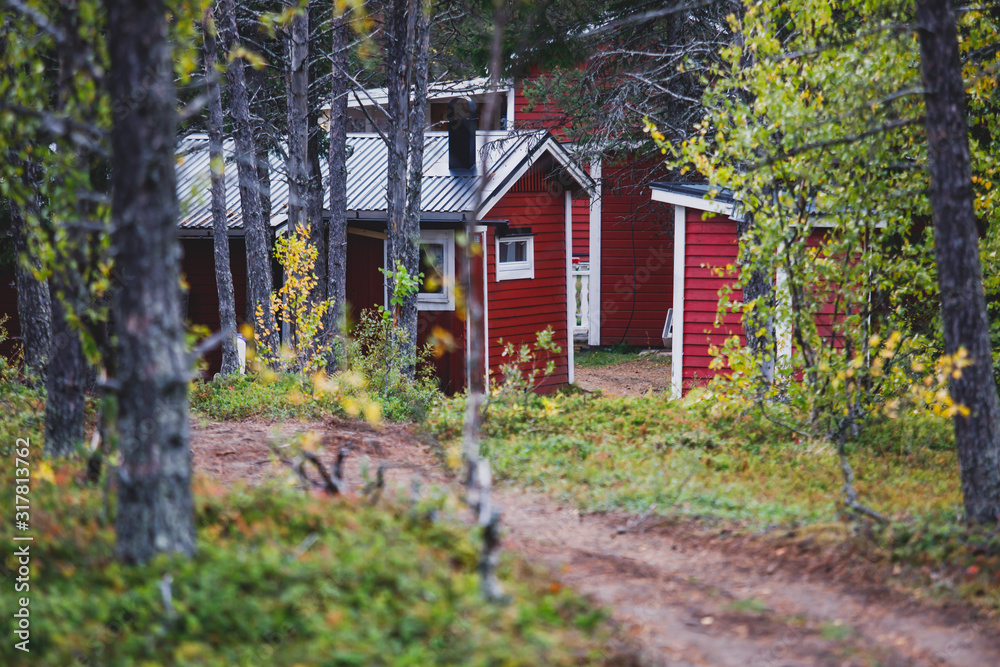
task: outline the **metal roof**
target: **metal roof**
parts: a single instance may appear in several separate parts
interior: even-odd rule
[[[550,154],[583,188],[593,192],[594,182],[572,159],[563,147],[546,131],[529,132],[477,132],[478,159],[475,170],[453,171],[448,168],[448,135],[445,131],[425,133],[424,162],[421,197],[422,214],[456,216],[475,212],[477,195],[482,169],[481,157],[486,156],[486,182],[483,193],[483,206],[478,212],[481,218],[522,173],[544,153]],[[349,154],[348,162],[347,209],[351,217],[377,218],[384,215],[386,208],[387,147],[378,134],[350,134],[348,138]],[[177,190],[182,209],[180,227],[187,229],[212,229],[210,204],[210,171],[207,136],[201,133],[182,138],[178,149]],[[230,229],[242,229],[238,176],[234,158],[234,142],[228,139],[224,144],[227,207]],[[273,154],[270,158],[272,226],[281,225],[287,218],[288,192],[284,161]],[[328,161],[320,160],[323,182],[328,183]]]

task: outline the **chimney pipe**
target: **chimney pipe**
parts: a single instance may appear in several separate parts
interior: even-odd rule
[[[470,97],[459,97],[449,101],[446,117],[448,122],[449,140],[449,168],[453,170],[471,170],[475,168],[476,152],[477,104]]]

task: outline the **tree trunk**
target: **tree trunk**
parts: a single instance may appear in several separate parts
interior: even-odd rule
[[[117,556],[126,563],[145,563],[158,552],[192,554],[196,546],[191,484],[187,390],[191,372],[180,311],[180,249],[177,226],[178,210],[175,179],[175,129],[176,117],[171,49],[167,39],[167,8],[163,0],[106,0],[111,67],[108,79],[111,99],[132,99],[130,113],[116,116],[112,132],[112,210],[116,264],[128,279],[113,295],[117,340],[116,358],[119,438],[122,464],[118,471]],[[138,98],[134,91],[143,89],[144,95]]]
[[[966,516],[970,523],[995,523],[1000,517],[1000,404],[994,379],[989,331],[978,250],[978,235],[975,218],[963,79],[953,10],[947,0],[917,0],[916,5],[926,109],[925,124],[929,149],[930,191],[946,353],[953,356],[961,349],[967,350],[971,365],[963,369],[960,377],[949,379],[949,391],[954,402],[970,409],[969,416],[955,415],[954,422]]]
[[[329,335],[337,335],[342,341],[346,309],[347,223],[346,219],[347,147],[347,98],[350,86],[348,78],[349,57],[348,50],[350,36],[346,15],[335,19],[333,30],[332,58],[331,111],[329,122],[329,139],[330,217],[327,234],[327,298],[333,300],[333,307],[328,315],[325,327]],[[337,371],[342,345],[336,344],[327,365],[327,372],[331,373]]]
[[[45,410],[45,437],[44,454],[48,457],[63,457],[73,455],[85,437],[85,393],[88,376],[88,370],[81,343],[79,332],[71,328],[66,319],[66,311],[59,297],[59,284],[54,281],[51,287],[51,338],[46,380],[47,396]]]
[[[327,294],[327,242],[328,226],[324,218],[324,205],[325,193],[320,165],[321,155],[321,128],[318,121],[318,114],[314,111],[309,112],[308,165],[309,175],[306,199],[307,222],[310,232],[310,242],[318,253],[314,268],[317,284],[312,297],[315,303],[330,298]]]
[[[13,245],[15,256],[15,274],[18,315],[20,323],[24,368],[28,382],[32,385],[38,382],[44,383],[50,342],[51,308],[49,289],[46,281],[36,279],[32,270],[39,268],[37,259],[30,254],[29,241],[29,229],[22,208],[11,200],[10,205],[12,224]]]
[[[408,117],[408,131],[409,155],[406,184],[406,203],[403,238],[410,240],[404,247],[406,251],[400,253],[409,273],[414,274],[420,271],[419,248],[424,137],[426,118],[428,83],[430,32],[430,7],[420,0],[415,0],[411,4],[413,29],[412,76],[414,95]],[[406,332],[410,342],[407,357],[413,356],[414,362],[418,332],[418,294],[413,294],[405,299],[400,312],[400,328]],[[450,289],[454,286],[445,285],[443,289]],[[446,272],[440,266],[442,277]],[[411,376],[413,369],[408,369]]]
[[[402,263],[409,275],[415,277],[419,272],[419,229],[413,230],[407,227],[407,170],[408,164],[410,63],[408,46],[412,41],[415,26],[416,0],[393,0],[386,61],[389,128],[389,139],[387,167],[387,270],[390,275],[395,272],[397,263]],[[397,306],[394,313],[395,326],[393,332],[396,344],[400,347],[404,364],[403,371],[411,375],[415,360],[416,332],[416,294],[404,299],[402,306]],[[396,282],[388,276],[388,292],[391,298],[395,296]]]
[[[760,304],[744,315],[744,329],[747,347],[759,361],[761,365],[760,371],[765,385],[773,384],[776,352],[774,319],[770,311],[774,301],[774,287],[771,276],[761,271],[748,272],[750,263],[742,260],[743,247],[741,247],[741,271],[745,279],[743,285],[743,303],[750,303],[760,299]],[[737,233],[742,246],[745,238],[748,249],[753,241],[754,216],[752,212],[747,212],[744,217],[737,225]],[[761,391],[766,387],[760,386]]]
[[[246,236],[248,283],[248,302],[253,310],[252,318],[259,354],[269,359],[277,359],[279,347],[278,333],[270,301],[273,284],[271,266],[269,219],[264,215],[257,165],[257,155],[253,137],[244,60],[237,58],[232,60],[227,70],[236,158],[238,171],[242,213]],[[220,33],[225,51],[230,52],[236,45],[239,38],[235,13],[234,0],[220,0]]]
[[[223,131],[224,120],[220,88],[217,78],[220,74],[216,67],[217,57],[217,44],[214,12],[210,7],[203,25],[205,64],[209,113],[208,128],[211,169],[211,205],[213,220],[214,259],[219,306],[220,328],[225,334],[222,344],[222,363],[220,374],[224,376],[239,373],[239,362],[237,346],[234,290],[231,270],[228,228],[228,213],[226,205],[226,188],[224,172]]]
[[[308,61],[309,55],[309,15],[307,7],[296,14],[287,29],[286,38],[286,90],[288,137],[287,146],[288,226],[289,232],[306,229],[307,220],[306,197],[308,186],[308,97],[309,75]]]

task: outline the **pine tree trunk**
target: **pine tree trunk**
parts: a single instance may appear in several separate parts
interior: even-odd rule
[[[324,217],[324,205],[325,193],[320,165],[321,155],[321,135],[322,129],[319,125],[317,112],[310,110],[309,117],[308,159],[309,176],[306,200],[307,219],[310,232],[310,242],[316,250],[317,258],[314,267],[317,285],[312,298],[316,302],[328,299],[327,290],[327,243],[328,225]]]
[[[429,66],[430,28],[429,7],[419,0],[415,0],[410,6],[414,16],[412,64],[414,95],[408,118],[408,131],[409,155],[406,184],[406,205],[402,238],[413,240],[401,255],[408,271],[413,275],[422,270],[419,261],[419,248],[424,138],[426,118]],[[415,358],[418,330],[418,294],[413,294],[404,301],[400,314],[400,326],[407,334],[410,345],[406,355]],[[410,367],[407,373],[412,376],[414,368]],[[453,288],[446,284],[445,289]]]
[[[231,269],[228,229],[228,213],[226,205],[226,188],[224,172],[223,131],[224,120],[220,87],[217,78],[220,74],[216,67],[217,59],[217,44],[214,11],[209,9],[203,28],[204,40],[204,52],[209,114],[208,123],[209,147],[211,166],[211,206],[213,221],[214,258],[221,330],[226,334],[222,343],[222,363],[220,374],[224,376],[239,373],[239,362],[237,346],[234,290]]]
[[[347,149],[347,97],[350,86],[348,78],[349,57],[348,50],[350,36],[346,15],[336,19],[333,29],[332,59],[331,110],[329,124],[329,140],[330,216],[327,235],[327,298],[333,299],[333,307],[329,313],[325,325],[326,331],[342,340],[346,309],[347,225],[346,217]],[[331,373],[337,371],[341,346],[335,344],[334,352],[327,364],[327,371]]]
[[[244,60],[236,57],[229,65],[227,71],[230,99],[230,108],[240,189],[241,207],[246,237],[248,281],[248,307],[253,309],[252,318],[259,354],[270,359],[278,358],[279,339],[270,297],[273,287],[271,264],[269,218],[264,215],[257,165],[257,154],[254,141]],[[236,46],[239,39],[235,13],[234,0],[220,0],[220,35],[225,51],[230,52]]]
[[[994,379],[989,331],[978,250],[978,236],[974,208],[963,79],[953,10],[947,0],[917,0],[916,5],[926,109],[925,124],[928,141],[931,184],[930,195],[933,217],[936,259],[942,303],[942,316],[946,354],[953,355],[964,348],[973,363],[962,370],[961,377],[948,380],[951,399],[971,411],[969,416],[955,415],[954,422],[966,516],[970,523],[996,523],[1000,517],[1000,404]]]
[[[286,34],[286,90],[288,137],[287,144],[288,224],[289,232],[306,229],[307,217],[306,193],[308,188],[308,152],[309,18],[308,9],[294,15]]]
[[[119,444],[123,462],[118,472],[117,557],[127,563],[144,563],[158,553],[192,554],[196,548],[191,483],[187,390],[191,369],[180,310],[180,245],[178,240],[175,171],[175,129],[176,117],[171,49],[167,39],[167,8],[163,0],[106,0],[111,69],[108,78],[111,98],[133,100],[129,113],[116,116],[112,132],[112,210],[116,265],[127,278],[114,295],[114,315],[117,336],[116,357]],[[136,97],[135,90],[144,90],[144,96]]]
[[[85,437],[85,394],[88,377],[88,371],[78,331],[72,329],[66,319],[66,311],[59,297],[60,289],[59,284],[54,282],[50,287],[51,299],[51,338],[46,380],[47,396],[45,410],[45,437],[44,454],[49,457],[62,457],[74,455]]]
[[[44,383],[50,343],[51,307],[48,282],[34,278],[33,269],[38,269],[38,262],[30,253],[28,239],[29,229],[22,210],[16,203],[10,202],[12,223],[13,245],[15,256],[15,275],[18,315],[20,323],[24,368],[28,382],[33,385],[37,382]]]
[[[419,230],[410,230],[407,225],[407,169],[408,165],[410,61],[408,45],[412,42],[415,26],[416,0],[393,0],[386,61],[389,128],[389,141],[387,167],[387,272],[394,273],[398,262],[402,264],[410,276],[419,274]],[[404,360],[402,371],[411,373],[415,362],[416,328],[416,294],[395,310],[393,334]],[[395,281],[390,277],[387,282],[390,298],[395,294]]]

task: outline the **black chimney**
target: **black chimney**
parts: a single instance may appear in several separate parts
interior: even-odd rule
[[[452,100],[448,104],[446,117],[448,122],[449,140],[449,168],[453,170],[470,170],[475,168],[476,152],[477,107],[473,99],[466,97],[460,97]]]

